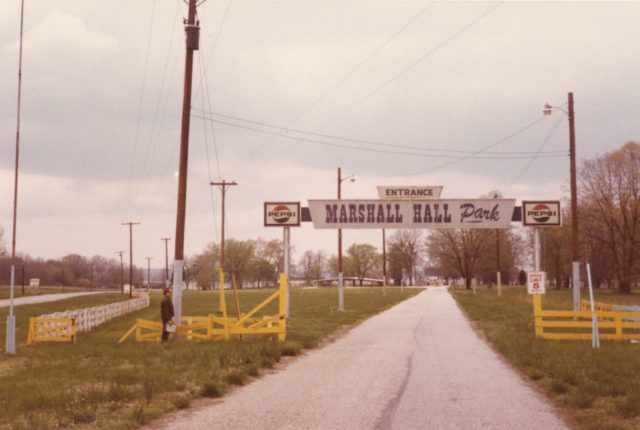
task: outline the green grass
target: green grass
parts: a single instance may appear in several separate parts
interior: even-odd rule
[[[128,429],[148,422],[167,412],[187,407],[193,399],[200,397],[221,397],[230,385],[241,385],[279,362],[282,356],[299,354],[303,349],[315,347],[324,339],[421,291],[417,289],[388,289],[385,297],[380,288],[346,289],[345,294],[345,312],[337,311],[337,290],[327,289],[293,289],[291,301],[291,316],[286,343],[254,338],[224,342],[189,342],[185,340],[174,340],[167,344],[126,342],[118,346],[117,341],[134,323],[136,318],[159,320],[160,294],[153,294],[150,308],[117,319],[89,333],[79,333],[77,344],[51,344],[25,345],[27,316],[54,311],[61,303],[18,308],[18,356],[10,357],[3,354],[0,358],[0,427],[17,429],[84,428]],[[187,292],[184,296],[184,315],[204,315],[218,310],[218,293],[204,292]],[[271,294],[274,290],[240,291],[241,312],[245,312]],[[227,301],[231,315],[235,315],[235,304],[228,292]],[[67,300],[75,307],[82,299]],[[265,312],[275,312],[275,303]]]
[[[466,313],[500,354],[545,392],[552,401],[566,411],[576,428],[592,430],[613,429],[628,430],[640,428],[640,345],[627,342],[602,341],[600,349],[592,349],[589,341],[535,340],[532,299],[523,288],[506,288],[502,298],[497,297],[495,291],[480,289],[476,295],[463,290],[452,290],[453,295]],[[543,298],[543,309],[571,309],[571,291],[550,290]],[[607,303],[640,305],[640,294],[621,295],[607,291],[596,291],[595,300]],[[588,293],[583,292],[583,298],[588,298]]]

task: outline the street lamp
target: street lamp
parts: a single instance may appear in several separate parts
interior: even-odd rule
[[[338,284],[339,300],[339,311],[344,311],[344,284],[343,273],[342,250],[342,229],[338,228],[338,278],[339,286]],[[355,177],[353,174],[348,177],[342,178],[341,173],[341,169],[342,168],[338,167],[337,172],[338,175],[337,180],[337,195],[338,199],[341,199],[341,186],[342,182],[348,180],[351,182],[355,182]]]
[[[570,178],[571,200],[572,232],[572,258],[573,310],[580,310],[580,272],[579,253],[578,230],[577,184],[576,177],[576,161],[575,138],[574,109],[573,93],[569,91],[568,96],[567,111],[561,107],[555,107],[546,103],[542,113],[546,116],[550,115],[555,110],[559,110],[563,112],[567,115],[569,122],[569,129],[570,145],[569,149],[570,161]]]

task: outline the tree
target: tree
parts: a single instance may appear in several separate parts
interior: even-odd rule
[[[611,260],[611,267],[615,275],[619,292],[630,293],[631,287],[639,279],[640,260],[640,143],[629,142],[620,149],[583,162],[579,177],[580,183],[581,219],[582,226],[581,231],[585,237],[596,242],[600,248],[605,248]]]
[[[479,229],[451,229],[449,230],[436,230],[429,236],[428,254],[430,259],[434,261],[439,266],[445,268],[445,270],[455,270],[458,276],[465,279],[465,285],[467,289],[471,289],[471,279],[475,277],[478,269],[478,264],[482,254],[487,246],[493,230]]]
[[[265,287],[271,284],[275,285],[277,277],[277,273],[273,266],[270,262],[263,258],[258,257],[251,260],[248,266],[248,275],[254,286],[260,288],[262,283]]]
[[[379,260],[380,256],[373,245],[367,244],[353,244],[347,249],[347,253],[350,265],[356,277],[358,278],[361,287],[363,283],[363,280],[368,272],[372,269]]]
[[[220,254],[220,248],[218,244],[210,243],[205,248],[202,253],[198,254],[192,258],[191,270],[193,278],[196,282],[199,288],[205,290],[211,289],[218,279],[219,262]]]
[[[238,286],[242,288],[244,278],[246,278],[248,274],[247,268],[254,255],[255,246],[253,241],[239,241],[235,239],[228,239],[225,244],[225,271],[235,277]]]
[[[524,286],[525,285],[527,281],[527,277],[526,272],[522,269],[520,269],[518,277],[518,284],[522,286]]]
[[[269,262],[274,268],[274,270],[283,271],[284,261],[284,245],[282,241],[275,239],[267,241],[259,237],[255,242],[255,252],[256,256]]]
[[[392,277],[397,280],[404,275],[408,275],[410,284],[413,285],[414,281],[413,271],[415,266],[420,262],[424,250],[423,235],[421,230],[398,230],[389,237],[389,264]]]
[[[312,280],[321,278],[324,267],[326,260],[325,254],[321,251],[315,252],[311,250],[306,250],[301,259],[299,264],[302,269],[304,278],[307,285],[310,285]]]

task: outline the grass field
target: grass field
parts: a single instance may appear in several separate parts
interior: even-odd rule
[[[535,340],[532,299],[523,288],[507,288],[501,299],[497,297],[495,291],[480,289],[476,295],[464,290],[452,290],[453,295],[466,313],[500,354],[545,392],[552,401],[567,413],[576,428],[594,430],[631,430],[640,428],[640,344],[625,342],[603,341],[600,349],[592,349],[589,341]],[[543,298],[543,309],[571,309],[571,292],[551,290]],[[596,291],[596,302],[640,305],[640,295],[621,295],[607,291]],[[583,298],[588,298],[588,293],[583,292]]]
[[[294,289],[291,298],[291,316],[286,343],[258,339],[224,342],[189,342],[185,340],[172,341],[167,344],[141,344],[131,341],[118,345],[117,341],[134,323],[136,318],[159,320],[160,294],[153,294],[150,308],[117,319],[89,333],[79,333],[77,344],[40,344],[30,347],[25,345],[28,316],[96,304],[95,300],[114,298],[111,294],[75,299],[38,306],[17,307],[18,333],[18,356],[10,357],[3,354],[0,358],[0,428],[22,429],[89,428],[128,429],[138,426],[171,411],[187,407],[196,397],[219,397],[232,385],[240,385],[276,364],[283,355],[296,355],[306,348],[312,348],[331,335],[422,291],[418,289],[388,289],[385,297],[380,288],[345,289],[345,312],[337,311],[337,292],[335,288],[317,289]],[[218,310],[217,292],[185,292],[183,315],[204,315]],[[241,312],[245,312],[271,294],[273,290],[240,291]],[[236,312],[231,295],[227,293],[227,302],[232,315]],[[5,308],[0,313],[3,322],[7,313]],[[3,328],[0,338],[3,346],[5,333]],[[274,313],[275,307],[265,311]]]

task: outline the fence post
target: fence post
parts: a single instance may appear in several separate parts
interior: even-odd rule
[[[534,294],[533,297],[534,316],[534,320],[535,332],[536,338],[539,338],[543,337],[542,316],[541,317],[542,306],[541,301],[543,296],[539,294]]]
[[[623,333],[622,322],[622,313],[620,312],[615,312],[615,316],[614,321],[615,319],[615,324],[616,340],[622,340]]]

